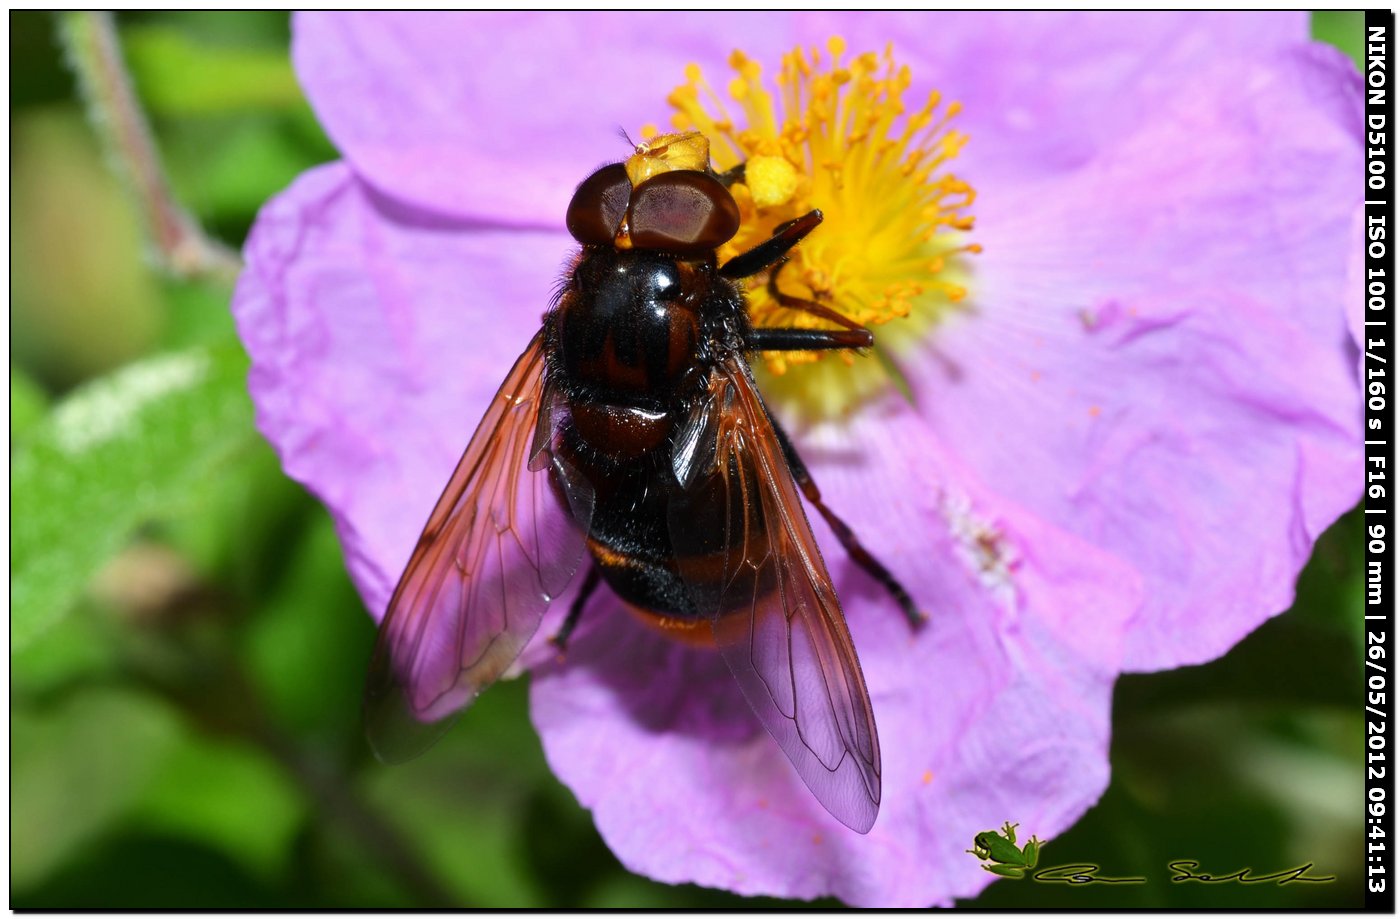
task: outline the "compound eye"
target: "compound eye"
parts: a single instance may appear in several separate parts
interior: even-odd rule
[[[579,243],[591,245],[611,245],[626,212],[632,188],[623,163],[604,166],[591,175],[580,184],[569,205],[566,216],[566,228]]]
[[[730,193],[718,180],[703,172],[691,170],[677,170],[657,175],[643,182],[633,190],[627,212],[628,227],[631,243],[635,248],[670,250],[689,254],[715,250],[733,237],[739,228],[740,218],[738,207]]]

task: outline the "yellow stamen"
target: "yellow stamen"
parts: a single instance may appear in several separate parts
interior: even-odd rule
[[[749,159],[746,166],[744,183],[750,192],[755,208],[766,209],[780,206],[791,200],[797,189],[799,176],[795,167],[783,157],[758,154]]]
[[[722,261],[769,238],[776,226],[819,208],[825,221],[795,249],[776,284],[784,295],[814,301],[868,326],[882,326],[895,318],[911,318],[900,331],[877,329],[878,350],[887,351],[926,332],[939,315],[967,296],[965,256],[981,252],[981,246],[958,238],[972,228],[973,189],[946,169],[968,138],[950,127],[961,106],[933,92],[916,111],[906,112],[905,96],[913,80],[908,67],[896,65],[891,47],[847,59],[845,42],[837,36],[824,49],[794,50],[783,57],[773,93],[763,85],[760,65],[737,50],[727,61],[735,75],[725,87],[728,104],[710,87],[697,64],[686,67],[686,81],[669,95],[675,131],[699,130],[710,138],[714,167],[721,172],[745,162],[745,177],[732,188],[742,216],[740,232],[719,253]],[[832,381],[834,389],[806,374],[796,388],[810,394],[823,389],[821,412],[826,415],[888,381],[878,361],[861,362],[867,373],[853,373],[851,354],[837,351],[840,361],[820,361],[818,352],[765,354],[768,370],[779,376],[800,363]],[[749,280],[746,291],[754,325],[825,328],[831,323],[807,312],[782,306],[770,295],[767,275]],[[835,364],[837,375],[820,371]]]

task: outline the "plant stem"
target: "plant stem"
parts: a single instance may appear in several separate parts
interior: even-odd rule
[[[199,225],[174,199],[146,120],[125,67],[112,15],[106,12],[67,12],[59,14],[60,32],[87,106],[90,119],[118,173],[128,185],[140,209],[154,258],[162,269],[180,278],[207,277],[231,282],[242,266],[236,253],[205,235]]]

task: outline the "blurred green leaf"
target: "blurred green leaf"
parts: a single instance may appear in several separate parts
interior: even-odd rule
[[[100,846],[86,851],[36,889],[17,891],[11,899],[14,909],[59,911],[170,910],[185,913],[194,910],[287,910],[299,907],[301,888],[271,888],[264,886],[219,851],[182,839],[136,833],[113,833]]]
[[[47,397],[43,389],[23,372],[11,364],[10,371],[10,405],[11,441],[12,445],[21,440],[34,428],[43,416],[47,408]]]
[[[1357,613],[1365,604],[1364,515],[1359,506],[1341,518],[1322,534],[1315,546],[1312,558],[1300,576],[1293,608],[1299,618],[1348,637],[1352,645],[1352,660],[1347,663],[1358,667],[1363,658],[1366,621]],[[1360,692],[1359,670],[1356,684],[1350,688],[1353,693]]]
[[[87,604],[81,604],[72,614],[61,618],[22,649],[16,650],[11,657],[11,690],[14,697],[33,696],[53,691],[79,678],[111,670],[116,665],[119,649]]]
[[[251,46],[282,49],[284,53],[290,42],[290,13],[285,10],[168,10],[118,13],[119,22],[125,26],[136,25],[155,25],[177,29],[197,43],[221,46]]]
[[[230,291],[227,285],[221,282],[164,278],[161,291],[168,306],[168,320],[163,331],[162,350],[181,350],[198,346],[216,346],[237,340],[236,328],[230,307]]]
[[[140,98],[154,115],[209,115],[236,111],[282,109],[304,104],[286,49],[219,45],[196,42],[180,29],[159,25],[128,26],[122,34],[125,54]]]
[[[172,518],[161,528],[161,536],[188,561],[204,582],[217,584],[226,601],[252,613],[268,602],[269,592],[296,563],[291,550],[301,542],[308,520],[320,506],[297,484],[285,476],[273,448],[258,437],[239,453],[237,464],[226,464],[218,477],[211,477],[200,485],[200,512]]]
[[[448,883],[461,905],[492,907],[539,907],[550,901],[521,855],[531,852],[529,808],[541,782],[555,782],[548,775],[537,738],[528,718],[527,689],[524,679],[500,682],[482,696],[446,737],[427,754],[393,767],[373,765],[367,770],[366,798],[421,846],[420,855],[438,877]]]
[[[11,883],[17,890],[34,885],[78,851],[85,843],[118,820],[152,779],[164,757],[176,742],[181,728],[175,715],[154,700],[133,692],[106,690],[81,693],[43,710],[12,709],[11,716],[11,783],[20,793],[11,796],[12,844],[10,854]]]
[[[302,799],[281,770],[264,755],[247,745],[211,740],[189,734],[172,749],[133,812],[134,822],[151,830],[183,836],[222,850],[260,879],[275,883],[306,811]]]
[[[64,616],[97,569],[122,547],[140,524],[187,509],[198,501],[198,486],[230,453],[252,442],[251,408],[245,388],[246,356],[232,346],[196,349],[149,358],[79,389],[57,406],[12,459],[11,654],[21,651]]]
[[[359,705],[373,637],[372,622],[346,573],[343,555],[330,520],[321,513],[299,546],[278,545],[278,551],[288,557],[287,575],[261,613],[249,626],[245,637],[247,666],[271,712],[301,737],[324,737],[332,747],[346,739],[361,746]]]
[[[304,141],[288,117],[250,115],[234,119],[192,121],[173,126],[164,133],[172,180],[183,198],[205,221],[250,221],[269,198],[289,185],[302,172],[335,157],[335,152]]]
[[[1364,13],[1359,11],[1326,10],[1312,13],[1312,34],[1315,39],[1332,44],[1350,56],[1360,69],[1364,66]]]

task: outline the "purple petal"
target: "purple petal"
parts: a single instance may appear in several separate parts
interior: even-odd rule
[[[1152,119],[1159,107],[1178,97],[1180,78],[1217,59],[1307,40],[1307,14],[1090,14],[654,13],[377,13],[303,13],[294,21],[294,62],[308,95],[332,139],[370,184],[425,209],[509,225],[557,227],[574,187],[587,171],[626,152],[616,130],[670,122],[666,94],[683,80],[685,64],[699,61],[720,93],[732,75],[723,62],[736,46],[775,73],[780,55],[798,45],[822,47],[831,35],[845,35],[852,53],[882,49],[893,40],[901,62],[913,65],[915,100],[934,87],[966,104],[958,125],[981,143],[979,178],[1002,172],[1042,173],[1081,164],[1104,140]]]
[[[334,514],[351,574],[371,612],[378,618],[438,495],[500,382],[540,325],[558,269],[572,245],[562,233],[483,231],[429,217],[379,198],[340,163],[310,171],[264,208],[245,248],[246,267],[233,302],[240,335],[253,360],[249,383],[259,428],[277,450],[288,474],[311,489]]]
[[[1310,37],[1307,13],[1125,12],[1018,12],[854,14],[835,23],[853,51],[880,49],[893,39],[898,60],[911,66],[916,101],[931,87],[964,104],[954,126],[972,137],[972,147],[952,165],[955,171],[979,185],[1008,175],[1021,179],[1075,169],[1093,157],[1102,145],[1154,121],[1162,107],[1182,99],[1182,80],[1219,60],[1295,45]]]
[[[928,627],[914,635],[893,601],[853,566],[822,523],[816,528],[844,604],[875,706],[884,757],[884,796],[880,817],[867,837],[852,833],[824,812],[750,712],[718,654],[676,644],[640,624],[610,597],[588,610],[595,626],[571,646],[569,663],[536,669],[531,708],[552,768],[593,813],[609,846],[630,869],[667,882],[693,882],[737,891],[807,898],[831,894],[856,905],[922,906],[976,893],[993,879],[965,851],[975,834],[1011,818],[1044,838],[1065,829],[1094,803],[1106,785],[1110,694],[1126,624],[1140,598],[1131,568],[991,496],[941,450],[905,404],[893,399],[844,425],[812,433],[805,454],[823,491],[933,615]],[[982,571],[963,525],[978,518],[995,528],[997,550],[1010,567],[1003,581]]]
[[[304,13],[295,20],[293,54],[298,73],[331,138],[371,183],[420,207],[510,225],[559,227],[573,188],[599,163],[619,160],[627,151],[617,129],[636,130],[644,121],[667,125],[670,112],[664,100],[693,56],[720,62],[730,48],[719,16],[498,13],[380,13]]]
[[[1105,150],[1084,170],[1055,184],[988,187],[979,199],[976,305],[936,329],[922,356],[908,360],[921,406],[942,437],[999,492],[1139,566],[1149,584],[1147,605],[1131,636],[1127,667],[1150,670],[1211,659],[1292,601],[1292,583],[1319,533],[1358,498],[1361,486],[1356,357],[1346,324],[1348,268],[1359,257],[1351,230],[1360,195],[1359,79],[1350,65],[1328,49],[1310,48],[1218,68],[1180,86],[1180,98],[1140,131]]]

